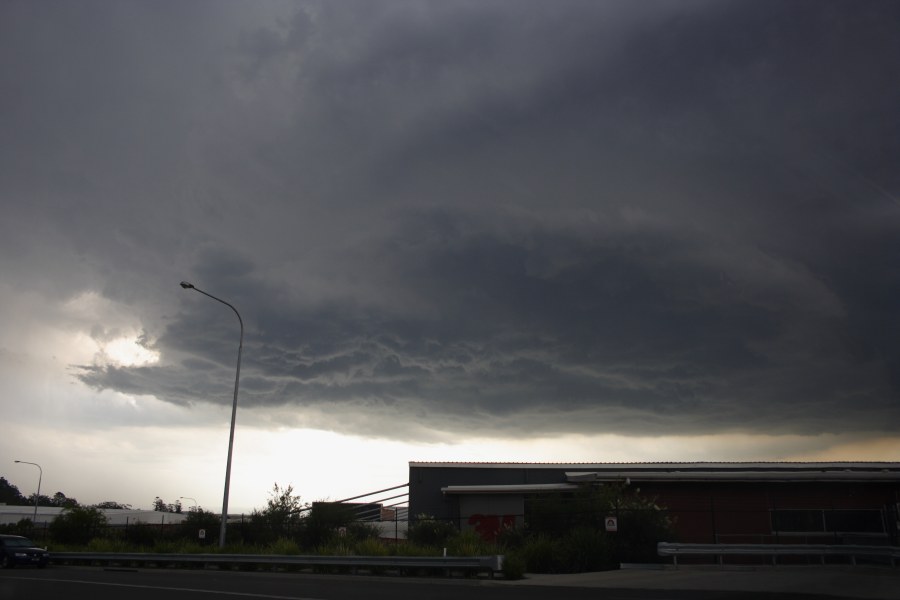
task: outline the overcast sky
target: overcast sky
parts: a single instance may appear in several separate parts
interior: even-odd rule
[[[29,494],[36,474],[13,459],[41,463],[46,494],[60,490],[85,502],[114,500],[148,508],[156,494],[170,502],[183,494],[216,511],[220,503],[238,339],[238,319],[227,307],[177,284],[183,279],[237,307],[245,325],[232,497],[235,510],[263,506],[272,483],[293,484],[305,501],[346,496],[405,482],[409,460],[900,460],[900,28],[900,2],[888,1],[375,0],[307,1],[6,1],[0,4],[0,398],[0,473]]]

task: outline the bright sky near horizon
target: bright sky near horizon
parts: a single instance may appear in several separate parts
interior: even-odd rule
[[[238,321],[228,308],[178,284],[184,279],[239,309],[245,329],[230,508],[235,513],[262,507],[273,484],[293,485],[304,501],[342,498],[407,482],[409,461],[626,461],[900,460],[900,268],[900,4],[891,0],[565,0],[554,2],[505,0],[185,1],[118,0],[59,3],[11,0],[0,3],[0,463],[0,474],[30,495],[37,482],[33,461],[43,466],[42,493],[63,492],[86,504],[112,500],[142,508],[187,495],[214,512],[221,504],[238,335]]]

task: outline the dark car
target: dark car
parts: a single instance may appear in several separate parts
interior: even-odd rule
[[[32,565],[42,568],[48,564],[49,560],[49,552],[45,549],[37,547],[31,540],[25,537],[13,535],[0,535],[0,568],[11,568],[17,565]]]

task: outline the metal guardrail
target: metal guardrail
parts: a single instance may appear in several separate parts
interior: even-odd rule
[[[679,556],[716,556],[721,566],[725,555],[738,556],[770,556],[774,566],[778,556],[819,556],[824,563],[825,556],[848,556],[854,566],[858,557],[883,558],[889,560],[894,567],[900,557],[900,547],[892,546],[801,544],[688,544],[661,542],[657,544],[658,556],[673,556],[673,563],[677,568]]]
[[[52,562],[122,565],[130,566],[147,564],[166,565],[223,565],[290,566],[303,568],[328,567],[343,567],[355,572],[361,569],[417,569],[442,570],[448,573],[454,571],[487,572],[492,579],[496,572],[502,571],[504,555],[473,557],[431,557],[286,555],[232,554],[107,553],[85,552],[52,552],[50,558]]]

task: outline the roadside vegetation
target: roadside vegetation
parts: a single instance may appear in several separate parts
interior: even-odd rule
[[[504,555],[504,576],[517,579],[525,573],[565,573],[615,569],[622,562],[657,562],[656,542],[672,539],[671,523],[665,510],[633,489],[623,486],[584,486],[579,492],[533,498],[526,503],[527,527],[499,526],[496,531],[459,530],[454,523],[419,514],[409,525],[406,540],[381,540],[378,528],[371,523],[355,521],[352,507],[328,502],[304,504],[291,486],[274,485],[264,509],[255,511],[240,523],[229,523],[228,544],[222,550],[218,546],[219,516],[197,506],[186,512],[186,520],[174,526],[140,523],[111,527],[99,506],[82,506],[70,501],[46,529],[34,527],[29,518],[12,525],[0,525],[0,532],[26,535],[58,552],[177,553],[271,554],[278,555],[439,556],[469,556]],[[618,525],[616,532],[607,531],[606,519],[614,515]],[[171,508],[157,498],[153,506]]]

